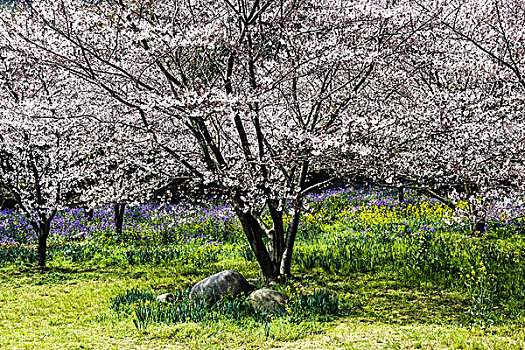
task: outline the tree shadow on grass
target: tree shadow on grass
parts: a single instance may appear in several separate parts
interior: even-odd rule
[[[0,270],[0,282],[6,285],[14,284],[18,285],[25,284],[37,285],[66,283],[70,284],[75,281],[101,281],[99,280],[115,281],[123,279],[130,280],[142,280],[146,281],[152,277],[173,276],[173,283],[165,284],[158,286],[150,286],[156,289],[164,289],[177,287],[181,285],[185,286],[192,282],[217,272],[217,268],[212,266],[205,268],[196,269],[189,265],[185,266],[178,265],[158,266],[141,265],[137,266],[115,266],[107,267],[97,266],[79,265],[68,267],[50,267],[44,270],[34,266],[14,267],[4,268]]]
[[[469,301],[466,294],[452,289],[442,289],[436,286],[419,284],[415,281],[410,281],[395,274],[375,273],[357,273],[346,275],[318,275],[306,274],[297,276],[298,283],[304,283],[307,289],[327,289],[339,296],[342,315],[359,322],[373,323],[377,322],[402,325],[417,323],[428,324],[468,324],[468,318],[467,311],[469,307]]]
[[[468,324],[468,315],[469,301],[466,294],[452,289],[442,289],[428,284],[422,285],[416,281],[410,281],[393,273],[357,273],[345,275],[330,274],[317,271],[305,271],[296,275],[291,282],[311,293],[315,290],[326,289],[337,295],[340,301],[341,317],[349,318],[359,322],[398,324],[424,323],[431,324]],[[81,265],[76,267],[52,267],[47,271],[43,272],[33,267],[23,267],[0,270],[0,280],[4,285],[25,284],[35,285],[58,284],[70,284],[82,281],[121,280],[141,280],[155,290],[165,292],[188,286],[216,272],[220,267],[214,266],[198,269],[188,265],[155,266],[102,267]],[[152,277],[159,279],[148,283]]]

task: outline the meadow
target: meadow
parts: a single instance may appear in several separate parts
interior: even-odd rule
[[[48,256],[49,270],[42,272],[35,268],[36,238],[27,222],[14,210],[0,211],[0,348],[13,349],[260,349],[525,349],[525,220],[489,222],[484,236],[471,235],[467,222],[453,219],[452,211],[440,202],[408,191],[403,201],[397,201],[393,190],[375,188],[340,188],[308,196],[308,207],[303,216],[294,252],[293,275],[270,285],[262,279],[254,256],[230,207],[218,201],[132,206],[127,209],[122,236],[115,233],[112,208],[97,208],[91,218],[83,208],[60,211],[52,225]],[[188,288],[203,278],[225,269],[238,270],[255,286],[275,288],[291,296],[284,313],[266,314],[251,310],[242,298],[208,304],[187,300]],[[155,296],[166,292],[176,293],[176,301],[168,305],[157,303]]]

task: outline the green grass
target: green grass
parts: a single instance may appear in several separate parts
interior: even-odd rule
[[[520,349],[525,347],[525,328],[522,323],[511,321],[483,330],[478,327],[469,329],[465,310],[470,302],[464,294],[452,291],[442,291],[408,282],[393,274],[356,273],[343,276],[325,274],[319,271],[297,271],[296,278],[291,283],[294,287],[308,291],[323,288],[339,294],[343,316],[324,322],[306,319],[299,323],[277,318],[272,322],[269,337],[265,336],[264,326],[254,321],[240,323],[230,319],[199,323],[190,322],[169,326],[162,324],[152,324],[144,331],[138,332],[132,321],[132,316],[111,310],[111,299],[132,288],[147,289],[160,293],[186,287],[215,271],[232,267],[241,271],[253,282],[258,282],[257,266],[250,263],[239,263],[234,266],[213,265],[208,268],[195,271],[179,265],[162,267],[143,266],[123,268],[77,267],[66,270],[55,268],[43,273],[28,269],[5,268],[0,271],[0,349],[187,349],[191,348],[222,349],[256,349],[261,348],[308,349],[403,349],[407,348]]]
[[[465,231],[465,223],[446,223],[450,213],[446,207],[429,199],[416,197],[409,203],[392,202],[389,193],[379,191],[357,192],[348,191],[310,203],[310,210],[304,214],[294,253],[293,278],[285,283],[268,285],[262,280],[252,252],[243,238],[237,221],[233,217],[223,221],[196,210],[184,224],[177,224],[170,215],[161,213],[134,216],[135,228],[125,231],[132,238],[115,237],[111,229],[95,230],[92,237],[82,242],[51,241],[48,263],[49,271],[41,272],[30,266],[36,252],[33,245],[2,245],[0,251],[0,349],[525,349],[525,219],[506,226],[491,224],[486,235],[477,238]],[[201,279],[226,269],[237,270],[258,287],[270,287],[286,293],[299,305],[299,294],[310,296],[325,290],[339,297],[337,314],[323,315],[304,308],[270,318],[254,314],[240,302],[239,306],[210,306],[194,319],[175,317],[176,322],[153,316],[146,325],[136,327],[135,307],[149,308],[142,301],[133,306],[130,301],[117,311],[111,302],[133,290],[156,294],[185,290]],[[185,316],[191,304],[180,304]],[[385,197],[391,204],[380,203]],[[310,303],[303,298],[303,305]]]

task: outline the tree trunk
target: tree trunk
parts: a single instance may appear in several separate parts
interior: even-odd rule
[[[87,220],[91,222],[93,220],[94,216],[94,209],[92,208],[88,209],[87,208],[86,217],[87,215]]]
[[[279,264],[273,261],[263,241],[264,230],[260,225],[256,218],[252,213],[244,212],[237,207],[236,206],[235,210],[247,239],[261,268],[262,273],[265,279],[270,280],[275,280],[279,275]]]
[[[404,199],[404,188],[402,187],[397,187],[397,189],[398,201],[402,202]]]
[[[50,232],[50,228],[51,222],[56,214],[56,210],[51,213],[49,217],[42,215],[40,216],[40,220],[31,222],[32,225],[38,236],[38,245],[37,249],[38,257],[38,265],[41,269],[45,269],[46,264],[47,250],[47,240]]]
[[[115,203],[114,206],[114,214],[115,228],[117,236],[117,237],[121,238],[122,236],[125,207],[125,203]]]
[[[262,222],[255,214],[248,212],[244,212],[235,205],[235,210],[247,239],[261,268],[262,274],[266,280],[275,280],[281,275],[291,276],[291,266],[293,249],[298,229],[300,217],[302,200],[298,200],[294,203],[294,207],[290,221],[286,230],[286,240],[283,226],[282,213],[274,211],[272,215],[273,225],[271,228],[266,228]],[[269,239],[266,246],[263,240],[264,235]]]
[[[285,249],[282,258],[280,268],[280,273],[288,277],[291,277],[291,265],[294,245],[298,229],[303,202],[303,197],[300,196],[295,198],[292,204],[292,216],[288,225],[286,234]],[[299,174],[299,178],[297,184],[297,189],[298,191],[302,190],[306,182],[306,177],[308,170],[309,163],[305,161],[301,163],[301,169]]]
[[[299,225],[300,217],[303,201],[302,195],[298,195],[292,202],[291,217],[285,232],[284,218],[282,210],[284,202],[279,203],[279,199],[267,200],[268,207],[272,223],[271,228],[262,220],[259,214],[244,210],[244,202],[238,197],[233,198],[232,203],[239,219],[247,239],[261,268],[262,273],[265,279],[270,280],[275,280],[281,275],[291,276],[291,265],[294,245]],[[304,186],[306,179],[306,175],[308,168],[308,162],[303,162],[300,170],[296,188],[296,193],[300,193]],[[267,246],[263,240],[264,235],[267,237]]]
[[[282,256],[280,267],[280,274],[281,274],[287,277],[291,277],[291,265],[294,245],[298,228],[300,217],[301,212],[300,208],[301,202],[300,200],[298,204],[294,209],[287,231],[285,245],[285,249]]]
[[[485,217],[479,217],[475,216],[477,217],[471,217],[471,233],[474,235],[479,236],[483,236],[486,230],[485,225]]]
[[[465,184],[465,190],[467,194],[468,198],[469,218],[471,226],[471,235],[482,236],[485,232],[485,219],[486,215],[484,213],[480,213],[480,211],[473,202],[475,194],[477,190],[477,185]]]
[[[284,232],[283,213],[277,200],[272,200],[274,201],[269,201],[268,206],[271,218],[272,218],[272,227],[266,232],[268,240],[268,250],[270,254],[271,259],[276,265],[280,265],[282,258],[284,250]]]
[[[45,233],[41,232],[38,237],[38,266],[42,269],[44,269],[46,265],[47,245],[47,241],[49,232]]]

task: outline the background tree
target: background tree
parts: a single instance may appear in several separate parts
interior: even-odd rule
[[[524,43],[525,9],[522,2],[490,1],[441,1],[417,3],[416,9],[425,24],[404,47],[405,59],[398,60],[393,72],[398,78],[397,98],[390,103],[405,120],[387,130],[383,136],[396,134],[396,138],[380,137],[371,153],[376,159],[377,169],[376,177],[421,188],[455,208],[454,202],[447,197],[469,201],[469,210],[465,215],[470,219],[472,232],[484,232],[486,220],[495,212],[494,205],[507,207],[508,214],[519,213],[516,209],[522,206],[525,147],[525,98],[522,74],[524,68],[525,48]],[[406,133],[397,133],[400,127],[405,128]]]
[[[0,75],[1,86],[0,95],[3,102],[0,108],[0,184],[14,199],[18,208],[31,224],[38,237],[38,266],[45,268],[47,239],[49,235],[51,222],[58,210],[66,206],[76,185],[86,170],[77,160],[86,156],[89,134],[86,123],[79,118],[73,118],[71,112],[71,103],[74,98],[71,94],[72,88],[68,86],[68,77],[40,64],[31,57],[11,49],[9,40],[3,30]],[[70,98],[66,101],[66,93]]]

